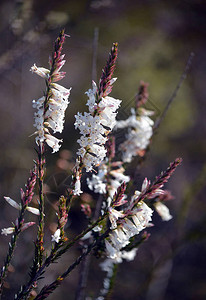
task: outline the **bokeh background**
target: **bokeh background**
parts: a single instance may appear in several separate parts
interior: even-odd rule
[[[87,98],[84,93],[91,86],[94,32],[98,30],[97,68],[98,79],[104,66],[113,42],[119,42],[119,55],[115,74],[118,78],[111,95],[124,101],[118,118],[127,118],[141,79],[149,83],[149,100],[146,107],[155,111],[154,119],[160,116],[179,80],[191,51],[195,53],[191,68],[167,115],[153,139],[147,158],[141,168],[136,171],[137,190],[141,185],[142,179],[146,176],[151,179],[163,170],[177,157],[183,157],[183,162],[167,185],[167,189],[171,190],[174,198],[168,205],[174,218],[168,223],[162,222],[158,216],[154,216],[154,227],[149,230],[151,237],[139,250],[134,262],[122,264],[119,269],[112,299],[171,300],[176,299],[201,300],[206,298],[206,274],[205,251],[206,216],[205,185],[206,174],[205,157],[206,143],[205,139],[206,129],[205,116],[206,104],[206,5],[205,1],[192,0],[172,1],[148,0],[81,0],[75,1],[55,0],[0,0],[0,136],[1,144],[0,167],[0,228],[9,227],[16,217],[18,213],[4,201],[3,196],[8,196],[19,201],[20,189],[25,183],[35,158],[35,149],[34,137],[30,135],[34,132],[32,100],[41,97],[45,88],[43,80],[29,71],[34,62],[39,66],[48,67],[48,57],[52,50],[52,44],[63,26],[69,35],[64,46],[67,62],[64,68],[68,75],[60,83],[72,89],[63,136],[64,142],[61,153],[53,154],[48,149],[47,158],[46,199],[47,219],[50,225],[46,230],[48,250],[50,245],[50,237],[55,227],[55,204],[59,194],[68,186],[70,178],[69,170],[72,166],[78,146],[76,142],[78,135],[73,126],[75,113],[86,110],[85,103]],[[33,255],[36,228],[30,228],[20,237],[7,281],[5,293],[2,299],[13,299],[13,295],[28,277],[28,271]],[[49,299],[74,299],[79,275],[79,267],[72,274]],[[99,260],[93,259],[87,289],[87,295],[95,298],[102,285],[103,274],[98,266]],[[86,226],[86,221],[80,210],[80,204],[78,201],[72,210],[67,228],[68,236],[72,236]],[[80,252],[76,247],[57,265],[51,266],[44,282],[50,282],[64,270]],[[0,261],[4,260],[10,237],[0,236]],[[135,171],[135,163],[129,168]]]

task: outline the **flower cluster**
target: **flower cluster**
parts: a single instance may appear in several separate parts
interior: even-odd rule
[[[139,114],[137,117],[134,109],[131,109],[131,116],[126,120],[122,121],[118,121],[115,127],[116,129],[120,129],[128,127],[129,129],[128,133],[127,133],[125,141],[121,144],[119,149],[122,151],[123,155],[122,154],[122,159],[123,161],[128,163],[132,161],[132,158],[138,155],[142,156],[149,143],[153,133],[153,131],[152,127],[154,124],[153,120],[150,117],[153,113],[154,112],[143,109],[139,109]]]
[[[111,229],[113,229],[109,236],[105,241],[107,256],[113,259],[118,258],[121,254],[121,249],[128,245],[130,242],[130,238],[136,235],[140,232],[147,227],[151,225],[150,222],[152,219],[153,210],[145,203],[145,200],[158,199],[165,193],[162,189],[164,185],[168,180],[182,160],[178,158],[172,163],[170,165],[166,171],[157,176],[154,182],[152,183],[145,178],[141,188],[141,192],[136,190],[128,205],[124,211],[118,211],[113,208],[108,208],[110,223],[111,221]],[[125,190],[125,186],[121,186],[118,190],[117,195],[114,196],[113,206],[117,206],[121,205],[122,198]],[[171,218],[167,210],[167,214],[164,214],[165,219],[170,220]],[[168,209],[164,208],[164,212]]]
[[[116,259],[120,256],[121,258],[121,252],[120,250],[129,244],[129,241],[131,237],[138,234],[144,229],[149,226],[150,226],[150,223],[149,223],[152,219],[153,210],[143,201],[140,201],[134,210],[131,212],[130,217],[125,218],[120,221],[120,225],[109,234],[109,238],[105,240],[105,244],[108,257],[113,258],[111,259]]]
[[[67,89],[60,85],[54,82],[60,81],[65,75],[65,72],[61,72],[60,70],[65,63],[64,57],[61,53],[63,43],[65,39],[65,35],[62,30],[59,37],[55,43],[55,50],[52,57],[49,62],[50,66],[50,70],[40,67],[35,66],[31,67],[31,71],[42,77],[46,80],[47,88],[46,95],[42,97],[37,100],[33,100],[33,106],[37,111],[34,116],[35,121],[34,126],[37,130],[34,134],[36,134],[36,144],[41,145],[44,141],[53,149],[53,153],[58,151],[60,147],[61,140],[55,137],[50,133],[49,128],[52,129],[53,133],[59,132],[60,133],[62,132],[64,124],[65,111],[69,103],[68,99],[70,94],[70,89]]]
[[[105,160],[101,163],[101,164],[98,169],[98,173],[96,174],[92,174],[92,175],[91,179],[87,178],[87,181],[88,187],[96,193],[105,194],[107,193],[107,207],[109,207],[116,192],[123,182],[127,183],[131,180],[129,176],[124,174],[125,170],[123,166],[123,162],[117,161],[118,162],[113,162],[109,165],[107,164]]]
[[[104,146],[107,140],[107,136],[109,132],[113,129],[116,123],[116,119],[117,109],[119,108],[121,101],[108,96],[107,96],[97,103],[97,94],[98,90],[96,85],[93,81],[93,88],[87,92],[88,98],[87,104],[89,107],[89,113],[85,113],[83,114],[79,113],[75,116],[76,120],[75,124],[75,128],[80,130],[81,137],[77,141],[81,147],[77,153],[81,158],[81,160],[87,172],[92,171],[93,167],[99,165],[105,157],[107,152]]]

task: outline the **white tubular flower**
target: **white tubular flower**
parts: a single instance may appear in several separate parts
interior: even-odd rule
[[[53,149],[53,152],[52,153],[58,152],[60,148],[61,147],[60,142],[62,142],[62,139],[60,140],[53,136],[49,134],[45,134],[44,137],[44,139],[48,145],[49,146]],[[38,144],[38,137],[36,139]]]
[[[136,115],[134,109],[132,109],[131,112],[132,114],[127,120],[123,121],[118,121],[115,127],[115,129],[128,127],[129,129],[128,133],[127,133],[125,142],[123,142],[120,146],[120,150],[122,151],[123,157],[123,161],[128,163],[132,161],[132,158],[140,154],[141,154],[142,151],[146,149],[149,144],[150,140],[151,136],[152,138],[153,131],[152,127],[154,124],[153,120],[148,117],[152,114],[152,112],[145,110],[141,109],[141,115],[137,116]]]
[[[116,250],[111,244],[108,240],[105,240],[106,252],[107,250],[108,257],[113,258],[113,259],[117,256],[117,252]]]
[[[109,219],[111,223],[111,227],[109,228],[114,229],[117,227],[116,221],[119,219],[117,218],[123,218],[124,216],[124,214],[111,207],[108,208],[109,215]]]
[[[51,236],[52,240],[52,242],[54,242],[59,243],[60,237],[61,239],[60,234],[61,233],[60,229],[57,229],[53,235]]]
[[[50,71],[50,70],[47,69],[42,67],[37,67],[35,63],[31,68],[32,73],[35,73],[39,76],[45,79],[48,79]]]
[[[155,209],[162,219],[164,221],[168,221],[172,219],[173,218],[172,215],[171,215],[169,210],[168,207],[161,202],[158,202],[154,204]]]
[[[84,192],[81,190],[81,185],[80,178],[81,177],[77,176],[75,184],[75,188],[73,192],[74,195],[78,195],[78,196],[82,193]]]
[[[7,228],[1,229],[1,234],[7,236],[8,234],[12,234],[14,232],[15,228],[14,227],[11,227]]]

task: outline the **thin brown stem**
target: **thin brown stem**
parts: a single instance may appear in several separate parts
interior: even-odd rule
[[[186,78],[191,66],[193,58],[194,58],[194,53],[191,53],[187,61],[184,71],[181,76],[177,85],[170,98],[169,99],[167,104],[161,115],[156,121],[153,128],[153,132],[156,132],[160,125],[164,119],[172,103],[176,97],[179,90],[182,85],[183,82]]]

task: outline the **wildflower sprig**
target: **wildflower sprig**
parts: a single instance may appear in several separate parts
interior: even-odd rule
[[[141,192],[137,191],[135,193],[128,205],[124,210],[120,212],[113,209],[109,207],[109,217],[111,224],[111,228],[114,229],[109,235],[109,238],[105,240],[106,251],[108,256],[113,259],[117,259],[121,258],[122,254],[121,249],[127,246],[130,242],[130,238],[138,234],[144,229],[149,226],[152,219],[153,210],[146,204],[146,200],[152,198],[157,197],[163,193],[163,190],[161,189],[171,176],[183,159],[178,158],[171,164],[166,171],[157,176],[153,183],[145,179],[143,183]]]
[[[36,143],[41,146],[44,141],[53,149],[53,153],[58,151],[60,147],[60,142],[63,141],[58,139],[51,134],[49,129],[52,129],[53,133],[57,132],[61,133],[63,129],[64,121],[65,111],[69,103],[68,98],[70,94],[70,89],[67,89],[60,85],[55,82],[60,80],[65,76],[65,72],[61,72],[60,70],[65,63],[64,56],[61,52],[62,52],[62,47],[65,40],[65,34],[63,29],[59,35],[54,44],[54,51],[52,55],[49,60],[50,70],[34,65],[31,69],[31,71],[44,78],[46,81],[47,90],[44,96],[37,100],[33,100],[33,107],[37,109],[37,111],[35,114],[35,121],[34,126],[38,130],[33,134],[36,134]]]
[[[106,65],[102,72],[102,74],[99,83],[98,92],[97,97],[99,101],[100,101],[102,97],[106,97],[107,96],[111,93],[112,89],[113,83],[116,79],[112,79],[112,75],[113,75],[116,63],[118,52],[118,43],[113,43],[113,46],[109,55],[109,57]]]
[[[81,169],[84,167],[87,172],[91,171],[94,167],[99,165],[106,156],[107,151],[104,146],[107,140],[108,135],[116,124],[116,119],[117,109],[119,108],[121,101],[108,96],[112,89],[113,82],[117,79],[112,79],[113,74],[117,57],[117,44],[114,44],[112,48],[106,65],[103,71],[98,87],[93,80],[92,89],[89,89],[86,93],[89,99],[88,98],[87,104],[89,108],[89,112],[83,114],[78,112],[76,116],[75,128],[80,130],[82,136],[77,141],[81,147],[76,154],[80,157],[77,161],[79,168],[78,172],[81,173]],[[80,176],[76,177],[78,189],[74,191],[74,194],[78,195],[82,192],[79,187]]]
[[[21,204],[17,203],[9,197],[5,197],[5,200],[19,211],[19,216],[13,226],[2,230],[5,235],[12,233],[11,241],[5,263],[0,274],[0,289],[2,290],[7,271],[15,248],[17,238],[21,231],[31,226],[34,222],[24,223],[24,215],[26,210],[35,213],[39,216],[34,258],[28,282],[23,286],[14,298],[18,300],[27,300],[31,295],[32,289],[37,287],[39,281],[52,263],[57,262],[76,242],[83,246],[81,255],[60,275],[51,283],[43,287],[35,299],[40,300],[47,298],[76,267],[85,259],[85,270],[77,289],[81,290],[85,284],[88,271],[88,255],[93,249],[96,257],[107,257],[101,265],[101,269],[107,272],[98,300],[106,299],[110,297],[114,283],[117,265],[125,260],[130,261],[134,259],[138,248],[149,236],[144,230],[152,225],[153,209],[157,211],[165,222],[172,218],[168,209],[164,204],[165,200],[169,199],[170,194],[162,189],[164,185],[181,162],[179,158],[174,161],[165,172],[161,173],[152,183],[145,177],[140,191],[136,190],[132,196],[128,187],[133,183],[130,176],[125,172],[125,163],[130,162],[136,156],[143,157],[149,145],[153,132],[154,121],[149,117],[154,113],[142,108],[148,98],[147,83],[141,82],[134,107],[130,117],[126,120],[117,122],[116,117],[121,101],[108,96],[112,92],[113,83],[117,80],[113,77],[118,51],[118,44],[114,43],[98,84],[92,81],[92,88],[86,92],[88,99],[87,103],[88,112],[76,114],[75,126],[80,132],[81,136],[78,140],[80,147],[77,153],[77,158],[72,174],[72,182],[67,191],[68,195],[59,197],[56,231],[51,235],[50,250],[45,256],[45,241],[44,237],[45,229],[44,192],[43,188],[46,168],[45,151],[46,146],[52,147],[53,153],[58,151],[62,141],[53,135],[62,132],[64,125],[65,111],[69,103],[70,89],[65,88],[56,83],[66,75],[61,69],[65,62],[62,48],[66,36],[63,29],[54,44],[53,54],[49,59],[49,70],[35,65],[30,70],[46,80],[46,92],[40,99],[33,101],[33,106],[36,110],[34,117],[35,121],[34,125],[36,138],[38,159],[35,163],[36,171],[32,173],[25,190],[21,192]],[[84,169],[88,172],[95,169],[95,173],[87,181],[89,188],[100,195],[93,213],[88,201],[84,207],[84,212],[87,216],[88,226],[80,234],[73,237],[66,236],[65,229],[73,199],[83,193],[81,189],[81,179]],[[109,136],[115,127],[120,128],[129,128],[125,141],[121,146],[123,155],[121,160],[116,161],[114,137]],[[36,180],[38,184],[38,209],[34,208],[29,205],[31,201]],[[85,298],[84,293],[76,293],[78,300]]]
[[[5,197],[7,202],[19,210],[19,216],[16,220],[14,226],[9,228],[5,229],[4,228],[1,233],[6,235],[11,233],[12,234],[10,243],[9,244],[9,249],[3,266],[1,270],[0,277],[0,293],[1,295],[2,291],[4,283],[4,279],[6,276],[8,269],[10,263],[13,256],[17,241],[18,238],[21,232],[36,223],[32,222],[24,223],[24,217],[26,210],[28,210],[29,206],[28,206],[32,200],[34,192],[34,188],[36,183],[36,176],[37,178],[36,170],[32,171],[31,171],[30,176],[27,182],[25,190],[21,189],[21,204],[19,205],[13,200],[9,197]],[[30,208],[30,211],[36,214],[38,214],[38,210],[34,208]]]
[[[33,107],[37,109],[35,116],[35,121],[34,126],[38,130],[33,134],[36,134],[36,142],[38,146],[38,159],[37,163],[38,173],[39,201],[39,211],[40,211],[38,228],[37,239],[35,243],[35,255],[30,273],[31,281],[35,276],[39,269],[43,265],[44,243],[44,198],[43,185],[45,174],[45,143],[53,149],[53,153],[59,151],[61,140],[58,139],[51,134],[49,129],[52,129],[53,133],[59,132],[62,133],[64,122],[65,111],[69,103],[68,98],[70,94],[70,90],[63,87],[56,83],[56,82],[60,80],[65,76],[65,72],[61,72],[60,70],[65,63],[64,56],[61,52],[66,35],[63,29],[54,43],[54,50],[52,55],[49,59],[50,70],[34,65],[30,70],[46,80],[46,87],[47,87],[45,95],[36,101],[33,101]]]

